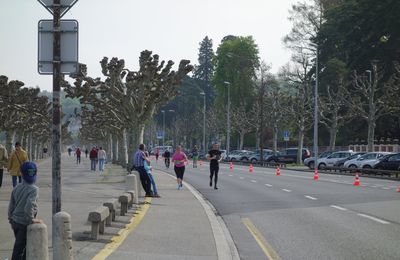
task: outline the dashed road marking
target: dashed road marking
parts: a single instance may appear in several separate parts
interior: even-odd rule
[[[251,180],[251,182],[256,183],[258,182],[255,180]]]
[[[311,196],[305,195],[305,197],[311,200],[317,200],[317,198]]]
[[[382,189],[387,190],[391,189],[387,187],[382,187]]]
[[[233,177],[233,175],[231,174],[228,175],[231,177]]]
[[[286,189],[282,189],[282,191],[289,192],[291,192],[291,190]]]
[[[357,214],[358,216],[366,218],[382,224],[389,224],[391,223],[384,220],[368,215],[364,214],[359,213],[361,214]]]
[[[329,206],[331,207],[342,211],[346,211],[348,209],[339,206],[333,205]]]
[[[244,178],[245,177],[241,177],[239,178],[243,180]]]
[[[265,184],[265,186],[269,187],[273,187],[272,186],[271,184]]]

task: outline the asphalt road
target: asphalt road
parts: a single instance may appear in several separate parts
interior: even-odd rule
[[[208,165],[195,169],[188,165],[184,179],[200,191],[215,207],[226,223],[240,254],[241,259],[356,259],[400,259],[400,193],[395,192],[399,182],[367,178],[361,178],[361,186],[353,187],[354,177],[320,174],[319,181],[314,181],[312,173],[281,170],[281,176],[276,176],[274,169],[255,168],[251,174],[246,166],[235,166],[231,172],[228,165],[221,165],[218,190],[209,187]],[[166,170],[159,160],[157,168]],[[168,172],[172,174],[173,170],[169,168]]]

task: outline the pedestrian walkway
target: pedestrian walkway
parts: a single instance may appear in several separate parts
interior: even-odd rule
[[[113,223],[111,227],[106,227],[105,234],[97,241],[90,240],[90,225],[87,221],[88,213],[101,205],[105,200],[118,197],[125,189],[125,181],[126,171],[120,166],[107,164],[105,172],[91,172],[89,159],[82,157],[82,163],[77,166],[74,156],[62,155],[62,210],[71,214],[71,220],[73,235],[74,260],[85,259],[106,259],[102,256],[109,255],[107,259],[147,259],[217,259],[217,250],[211,225],[202,205],[188,189],[177,190],[175,180],[164,173],[155,170],[153,173],[162,197],[152,199],[145,215],[140,220],[132,209],[127,216],[117,216],[117,221]],[[38,163],[39,169],[38,185],[40,190],[38,218],[43,219],[48,228],[49,236],[50,258],[52,253],[51,238],[51,157]],[[10,257],[14,240],[7,218],[7,210],[9,198],[12,191],[10,177],[5,173],[3,186],[0,190],[0,260]],[[113,250],[109,250],[104,255],[105,249],[113,240]],[[120,235],[123,230],[127,235],[125,239]]]

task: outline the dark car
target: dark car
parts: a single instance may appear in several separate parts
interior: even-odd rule
[[[288,163],[296,163],[297,161],[297,154],[298,148],[290,148],[282,151],[275,155],[270,156],[267,160],[267,162],[271,162]],[[306,148],[303,148],[302,151],[302,161],[304,161],[304,159],[309,158],[311,155],[310,151]]]
[[[390,170],[400,170],[400,153],[395,153],[397,154],[393,154],[387,155],[381,158],[374,166],[375,169]]]
[[[334,163],[334,167],[343,167],[345,162],[349,160],[356,159],[360,157],[366,153],[364,152],[358,152],[360,153],[356,153],[344,159],[338,160],[338,161]]]

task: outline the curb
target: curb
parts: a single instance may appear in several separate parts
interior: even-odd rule
[[[212,230],[216,246],[218,258],[220,260],[238,260],[240,259],[238,251],[231,235],[222,217],[218,213],[214,206],[196,189],[190,184],[185,181],[184,180],[184,184],[200,203],[204,209],[207,216],[211,225]],[[174,179],[176,178],[168,173],[161,170],[157,170]]]

